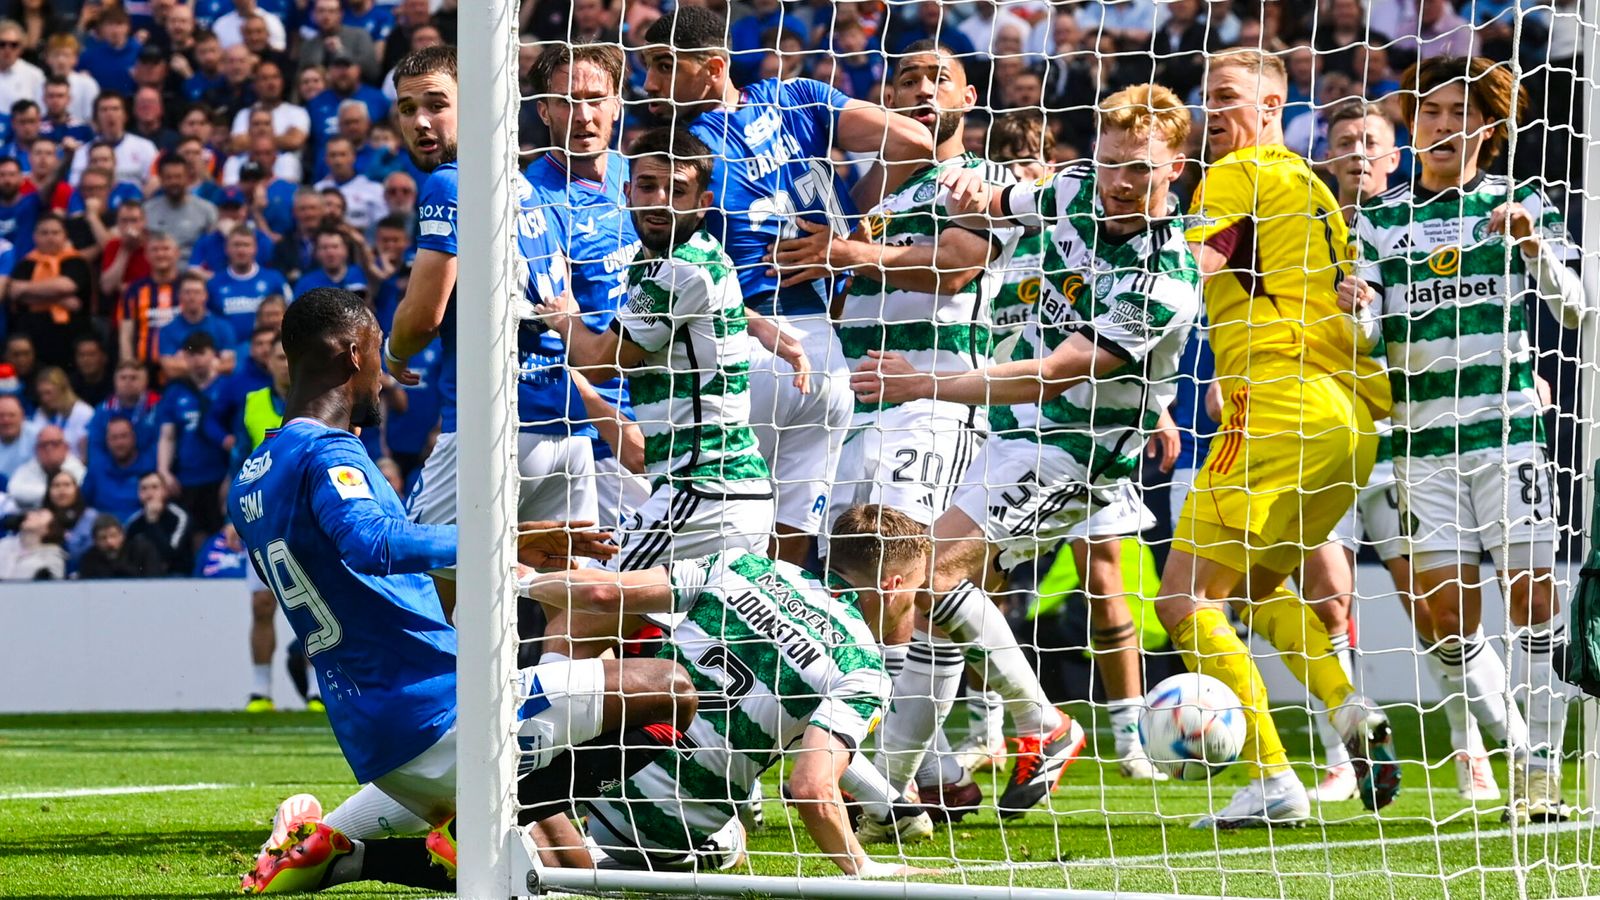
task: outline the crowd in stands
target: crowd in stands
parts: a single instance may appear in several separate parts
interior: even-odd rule
[[[269,362],[285,305],[314,286],[338,285],[367,295],[386,330],[407,280],[420,180],[391,122],[392,67],[408,50],[455,40],[455,0],[9,0],[0,9],[0,442],[0,579],[243,574],[240,545],[221,515],[220,488],[250,447],[249,396],[273,385]],[[1578,41],[1577,0],[1329,0],[1295,3],[1254,0],[1015,0],[959,3],[748,0],[710,3],[730,15],[735,81],[806,75],[857,98],[876,101],[895,52],[931,36],[964,56],[981,97],[967,128],[971,150],[985,152],[989,118],[1011,110],[1039,110],[1052,163],[1088,154],[1094,103],[1127,84],[1156,79],[1197,101],[1204,53],[1239,44],[1283,52],[1293,79],[1287,128],[1291,147],[1319,159],[1329,110],[1346,96],[1393,101],[1403,67],[1423,56],[1472,53],[1520,62],[1537,108],[1513,167],[1547,174],[1554,197],[1577,162],[1570,125]],[[524,0],[524,72],[530,70],[541,41],[618,41],[632,49],[672,0]],[[420,386],[389,391],[386,425],[362,437],[403,493],[425,457],[438,415],[431,371]],[[521,123],[522,145],[531,152],[546,144],[546,133],[528,102]],[[639,54],[629,54],[633,101],[642,99]],[[630,105],[629,120],[646,125],[643,108]]]
[[[104,0],[17,0],[0,4],[0,467],[0,580],[176,576],[240,577],[246,564],[240,542],[222,516],[221,491],[233,469],[281,412],[282,398],[272,373],[275,338],[286,304],[313,287],[334,284],[365,294],[387,326],[408,278],[418,184],[422,179],[391,125],[392,67],[410,49],[455,41],[455,0]],[[391,391],[386,425],[362,437],[402,492],[423,458],[438,415],[431,371],[421,386]]]

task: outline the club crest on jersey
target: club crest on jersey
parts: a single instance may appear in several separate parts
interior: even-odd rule
[[[937,185],[931,181],[927,181],[917,187],[913,195],[913,202],[918,203],[925,203],[933,198],[937,189]]]
[[[1436,250],[1427,258],[1427,264],[1430,271],[1439,276],[1451,276],[1457,274],[1460,268],[1461,252],[1459,248],[1454,246],[1446,246]]]
[[[1489,220],[1486,218],[1480,218],[1474,226],[1472,235],[1474,242],[1479,243],[1484,242],[1489,236]]]
[[[335,466],[328,469],[328,473],[332,485],[341,498],[346,500],[359,498],[372,499],[373,495],[364,475],[358,468],[350,466]]]
[[[1103,297],[1107,295],[1111,292],[1114,282],[1114,275],[1107,273],[1100,276],[1096,279],[1094,289],[1096,296]]]

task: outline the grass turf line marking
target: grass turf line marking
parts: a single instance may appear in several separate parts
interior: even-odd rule
[[[1233,847],[1137,856],[1116,856],[1082,860],[1031,861],[970,866],[962,865],[959,872],[990,872],[1011,869],[1041,869],[1066,867],[1147,866],[1186,860],[1205,860],[1262,854],[1313,853],[1374,844],[1372,838],[1361,840],[1282,843],[1245,847]],[[1382,839],[1384,847],[1415,844],[1451,843],[1512,837],[1513,831],[1508,828],[1491,829],[1440,834],[1428,834]],[[1516,830],[1517,837],[1562,834],[1596,827],[1591,823],[1579,821],[1545,825],[1529,825]]]
[[[79,788],[0,794],[0,801],[87,797],[214,790],[238,788],[246,785],[211,783],[195,783],[179,785],[161,785],[119,786],[92,788]]]

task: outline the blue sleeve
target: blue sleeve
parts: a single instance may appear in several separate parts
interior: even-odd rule
[[[226,349],[235,347],[240,341],[233,327],[226,319],[219,317],[211,321],[211,328],[219,353]]]
[[[231,376],[221,387],[210,406],[202,425],[203,432],[208,441],[220,447],[226,436],[235,432],[234,427],[239,415],[242,397],[237,387],[238,381]]]
[[[387,485],[354,434],[346,441],[324,443],[305,475],[311,482],[312,509],[319,525],[334,542],[342,558],[355,572],[377,576],[424,573],[433,569],[456,565],[458,531],[455,525],[420,525],[387,511],[372,495],[373,484]],[[346,486],[342,495],[334,480],[334,469],[356,470],[366,482],[364,488]]]
[[[158,428],[167,424],[177,424],[181,427],[184,423],[181,413],[178,409],[176,391],[169,387],[158,402],[156,413]]]
[[[458,255],[456,222],[457,216],[457,171],[453,166],[437,170],[428,177],[419,193],[418,214],[418,248],[454,255]]]
[[[15,252],[14,247],[8,245],[3,251],[0,251],[0,276],[9,277],[15,266]]]
[[[802,109],[817,118],[826,113],[829,124],[835,124],[840,111],[851,102],[851,98],[831,86],[812,79],[796,78],[781,82],[779,104],[784,109]]]

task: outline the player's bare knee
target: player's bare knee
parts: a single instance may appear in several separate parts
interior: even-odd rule
[[[273,624],[276,608],[276,601],[274,595],[269,592],[253,592],[251,598],[251,604],[252,616],[255,624]]]

